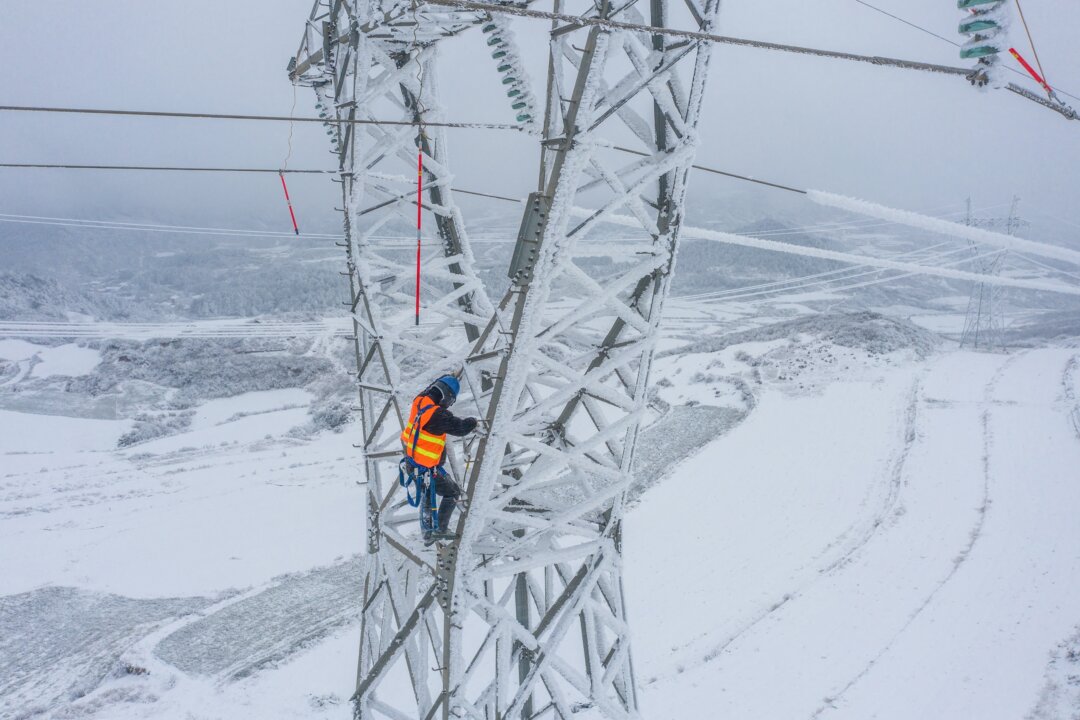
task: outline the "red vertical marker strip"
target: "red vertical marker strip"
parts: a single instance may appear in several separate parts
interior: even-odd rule
[[[417,232],[416,265],[415,308],[415,323],[418,327],[420,318],[420,294],[421,272],[421,244],[422,210],[423,169],[422,156],[422,148],[418,152],[417,208]]]
[[[1015,48],[1010,48],[1010,52],[1013,56],[1034,79],[1049,93],[1053,93],[1052,89],[1033,67],[1021,56]]]
[[[292,222],[295,234],[299,235],[298,227],[291,201],[284,176],[284,172],[279,172],[279,175]]]

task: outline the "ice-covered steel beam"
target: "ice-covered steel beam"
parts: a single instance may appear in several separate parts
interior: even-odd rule
[[[292,81],[312,87],[341,173],[347,270],[360,406],[361,443],[367,491],[369,569],[358,604],[362,609],[355,709],[358,717],[424,717],[445,704],[445,675],[432,660],[432,648],[440,645],[443,591],[433,550],[425,548],[416,534],[417,510],[408,506],[396,481],[403,421],[413,397],[439,375],[460,372],[474,340],[490,336],[499,348],[499,321],[476,273],[463,218],[454,201],[444,128],[423,125],[443,118],[438,89],[438,41],[482,22],[485,14],[374,0],[318,0],[308,20],[298,56],[289,68]],[[394,237],[416,233],[418,152],[424,158],[422,206],[425,227],[421,291],[423,323],[413,324],[415,252],[402,246]],[[482,415],[484,383],[476,371],[463,377],[462,415]],[[356,124],[359,119],[398,119],[419,125]],[[460,447],[451,449],[451,465],[459,476],[464,474]]]
[[[668,293],[708,67],[710,43],[672,41],[661,35],[595,25],[583,28],[557,28],[552,34],[540,180],[522,221],[503,318],[509,329],[506,348],[494,355],[478,343],[476,355],[498,358],[485,426],[468,478],[468,507],[459,524],[460,543],[439,557],[449,563],[442,663],[449,671],[447,718],[529,717],[542,711],[569,720],[572,707],[589,706],[610,719],[639,717],[621,575],[621,519],[663,303]],[[597,218],[620,210],[633,218],[632,235],[648,252],[601,272],[591,262],[602,243]],[[582,16],[642,22],[637,5],[582,6]],[[628,158],[610,145],[628,134],[646,156]],[[648,9],[653,26],[667,23],[665,0],[654,0]],[[703,32],[711,29],[719,4],[709,1],[700,11]],[[595,217],[582,223],[572,219],[574,206],[587,203],[596,207]],[[496,672],[494,683],[477,683],[477,669],[489,662]]]
[[[710,43],[673,41],[660,34],[598,27],[552,29],[540,181],[523,221],[508,292],[494,309],[476,277],[464,225],[452,201],[443,137],[409,128],[354,125],[355,118],[408,116],[438,119],[437,42],[487,17],[430,4],[322,1],[310,17],[292,78],[314,88],[341,165],[368,497],[370,572],[365,579],[355,712],[361,718],[522,718],[545,714],[568,720],[584,705],[611,719],[638,717],[629,630],[621,579],[621,517],[662,307],[669,287],[708,65]],[[467,482],[467,502],[458,527],[461,541],[428,549],[418,543],[415,514],[394,481],[403,413],[411,397],[436,375],[460,372],[464,413],[482,416],[484,434],[449,459],[455,476]],[[424,211],[433,214],[443,253],[425,261],[425,325],[411,325],[411,256],[385,237],[403,231],[413,216],[414,163],[418,148],[428,169]],[[634,217],[632,261],[598,273],[594,259],[612,248],[598,233],[598,218],[617,211]],[[613,8],[581,1],[578,15],[644,22],[634,1]],[[489,22],[486,41],[515,79],[523,76],[504,32]],[[694,11],[703,32],[711,30],[719,2],[712,0]],[[649,24],[667,24],[666,0],[650,0]],[[628,158],[611,146],[628,135],[645,156]],[[597,208],[586,221],[572,221],[572,207],[586,202]]]

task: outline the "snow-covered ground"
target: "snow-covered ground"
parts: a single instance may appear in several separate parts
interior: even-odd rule
[[[650,428],[642,433],[635,496],[625,532],[626,583],[644,716],[652,719],[868,717],[1072,718],[1080,708],[1080,474],[1080,350],[1045,348],[993,355],[938,348],[915,327],[863,316],[818,318],[788,307],[786,320],[674,302],[655,369]],[[350,718],[365,530],[355,425],[342,432],[296,433],[314,396],[295,388],[251,392],[199,403],[188,426],[173,434],[118,448],[132,421],[0,412],[0,718]],[[5,340],[7,354],[28,358],[64,348],[31,349]],[[69,358],[68,373],[88,368]]]
[[[92,349],[72,344],[67,344],[51,347],[9,338],[0,340],[0,360],[14,366],[8,377],[0,376],[0,385],[12,384],[27,377],[46,378],[56,376],[80,376],[89,373],[100,361],[100,353]]]
[[[1055,666],[1047,667],[1058,644],[1075,638],[1080,617],[1080,474],[1080,437],[1070,422],[1064,382],[1074,351],[1040,350],[1009,356],[957,352],[829,386],[810,396],[790,397],[767,391],[749,420],[683,466],[674,478],[649,492],[627,522],[627,582],[635,616],[646,713],[651,718],[722,717],[941,717],[1018,718],[1032,712],[1049,683],[1061,697],[1059,718],[1072,717],[1080,706],[1076,659],[1059,651]]]

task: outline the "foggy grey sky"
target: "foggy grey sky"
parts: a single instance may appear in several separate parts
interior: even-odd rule
[[[961,79],[722,46],[715,49],[698,162],[784,183],[848,194],[903,208],[941,213],[959,209],[968,194],[978,207],[1007,203],[1014,193],[1023,197],[1022,211],[1047,222],[1046,212],[1062,218],[1052,225],[1080,246],[1080,122],[1067,120],[1007,92],[977,93]],[[42,4],[0,0],[0,54],[6,71],[0,104],[288,114],[294,96],[284,68],[296,49],[310,5],[309,0],[235,0],[231,3],[61,0]],[[0,212],[286,229],[288,221],[276,176],[0,170]],[[0,114],[1,156],[10,162],[47,162],[280,166],[286,152],[287,124]],[[719,30],[722,34],[958,65],[956,48],[882,16],[851,0],[724,0]],[[536,181],[536,139],[492,132],[452,131],[452,164],[460,187],[524,196]],[[478,31],[444,43],[442,89],[449,119],[507,122],[513,119]],[[1059,0],[1025,5],[1050,82],[1080,95],[1079,3]],[[295,177],[289,181],[302,226],[312,230],[338,230],[338,189],[329,179]],[[954,0],[877,0],[877,4],[954,40],[959,16]],[[291,167],[330,168],[335,165],[319,126],[296,126]],[[724,195],[744,187],[712,176],[696,176],[691,191],[690,219],[710,215]],[[545,67],[546,25],[524,19],[515,23],[537,89]],[[516,206],[462,201],[468,212],[519,214]],[[312,92],[298,88],[296,114],[313,116]],[[1022,50],[1028,46],[1018,25],[1011,39]],[[3,224],[0,233],[17,232],[18,225]]]

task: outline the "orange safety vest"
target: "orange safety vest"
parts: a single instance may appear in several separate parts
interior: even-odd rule
[[[401,440],[405,448],[405,454],[418,465],[430,468],[440,464],[445,450],[446,434],[436,435],[421,430],[439,406],[431,398],[424,396],[418,396],[412,403],[409,419],[401,435]]]

